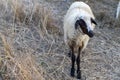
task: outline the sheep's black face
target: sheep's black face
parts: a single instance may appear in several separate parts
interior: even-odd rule
[[[78,20],[77,20],[75,24],[75,29],[79,28],[77,27],[80,26],[80,27],[83,32],[84,33],[88,35],[89,37],[93,37],[94,35],[93,31],[92,30],[88,30],[87,26],[84,20],[82,19]]]

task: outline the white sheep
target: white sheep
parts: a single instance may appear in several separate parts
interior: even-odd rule
[[[90,7],[85,3],[83,2],[74,2],[70,7],[67,12],[64,18],[63,28],[64,30],[64,40],[67,46],[68,45],[70,47],[71,51],[71,60],[72,64],[71,71],[71,76],[74,77],[75,70],[74,66],[75,62],[76,59],[77,65],[77,78],[79,79],[81,78],[80,63],[80,54],[86,47],[88,43],[90,37],[93,37],[94,33],[93,32],[94,28],[97,23],[95,22],[95,18]],[[76,52],[77,50],[78,52],[77,56],[75,56],[74,52]]]

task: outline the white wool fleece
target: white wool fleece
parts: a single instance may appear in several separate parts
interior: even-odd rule
[[[88,36],[86,34],[84,34],[82,32],[78,34],[75,29],[75,23],[78,19],[83,19],[86,22],[88,30],[90,31],[90,30],[93,30],[95,26],[94,24],[91,24],[91,18],[95,19],[95,18],[90,7],[85,3],[84,2],[74,2],[70,7],[67,12],[64,18],[63,29],[64,29],[64,40],[66,44],[68,44],[70,40],[71,41],[72,39],[76,39],[77,40],[79,35],[79,40],[81,41],[81,40],[84,40],[84,41],[81,42],[82,45],[82,42],[84,43],[86,43],[85,46],[86,46],[89,40]],[[85,37],[87,36],[88,39],[82,39],[83,36]],[[81,39],[80,39],[80,36],[81,36]],[[85,42],[85,40],[87,41]],[[78,42],[75,42],[78,43]],[[75,44],[78,45],[78,44]]]

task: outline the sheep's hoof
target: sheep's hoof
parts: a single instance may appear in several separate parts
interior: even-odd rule
[[[79,71],[81,70],[77,71],[77,79],[81,79],[81,71]]]
[[[74,77],[75,69],[71,68],[71,73],[70,73],[72,77]]]

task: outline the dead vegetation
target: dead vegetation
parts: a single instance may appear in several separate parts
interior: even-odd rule
[[[29,50],[23,51],[25,52],[20,51],[19,54],[21,55],[18,55],[7,41],[4,35],[0,33],[0,37],[2,41],[3,52],[0,55],[0,73],[3,80],[14,80],[12,79],[19,80],[33,80],[33,79],[37,80],[41,79],[41,80],[45,79],[43,77],[43,72],[42,68],[38,67],[40,68],[38,68],[36,63],[35,62],[34,58],[31,54],[31,51]]]
[[[0,0],[1,1],[0,6],[2,6],[0,9],[1,9],[0,16],[1,17],[0,22],[0,28],[5,28],[0,30],[0,78],[4,80],[44,80],[44,75],[46,75],[46,71],[41,67],[43,66],[39,66],[39,63],[37,63],[34,55],[32,54],[34,53],[36,49],[34,48],[35,50],[31,49],[29,44],[32,42],[36,42],[34,40],[35,38],[32,36],[37,34],[38,38],[43,38],[43,36],[50,36],[51,33],[58,32],[57,30],[58,30],[53,23],[54,23],[54,18],[53,20],[52,14],[50,8],[49,9],[44,5],[34,1],[34,3],[30,2],[27,2],[30,4],[28,5],[23,2],[26,0]],[[29,35],[33,37],[29,38]],[[30,32],[33,30],[33,33]],[[48,33],[48,29],[50,30]],[[32,40],[30,40],[31,38]]]
[[[77,0],[60,1],[52,0],[54,1],[48,0],[49,4],[43,0],[0,0],[1,1],[0,6],[0,79],[5,80],[75,80],[69,76],[70,65],[70,59],[66,54],[68,50],[64,45],[63,41],[62,24],[63,14],[66,13],[67,7],[74,1],[79,1]],[[119,56],[120,49],[119,51],[120,46],[119,27],[120,24],[119,21],[114,19],[115,3],[117,3],[117,1],[111,0],[108,3],[108,0],[95,0],[97,1],[92,0],[88,1],[89,0],[85,0],[92,8],[95,14],[98,25],[95,30],[96,36],[92,39],[84,53],[82,57],[81,68],[83,75],[82,73],[83,78],[85,76],[86,80],[118,80],[120,79],[119,74],[119,67],[120,55]],[[53,6],[51,5],[55,5],[55,7]],[[57,13],[57,15],[55,14],[53,13]],[[57,20],[55,19],[58,18]]]

